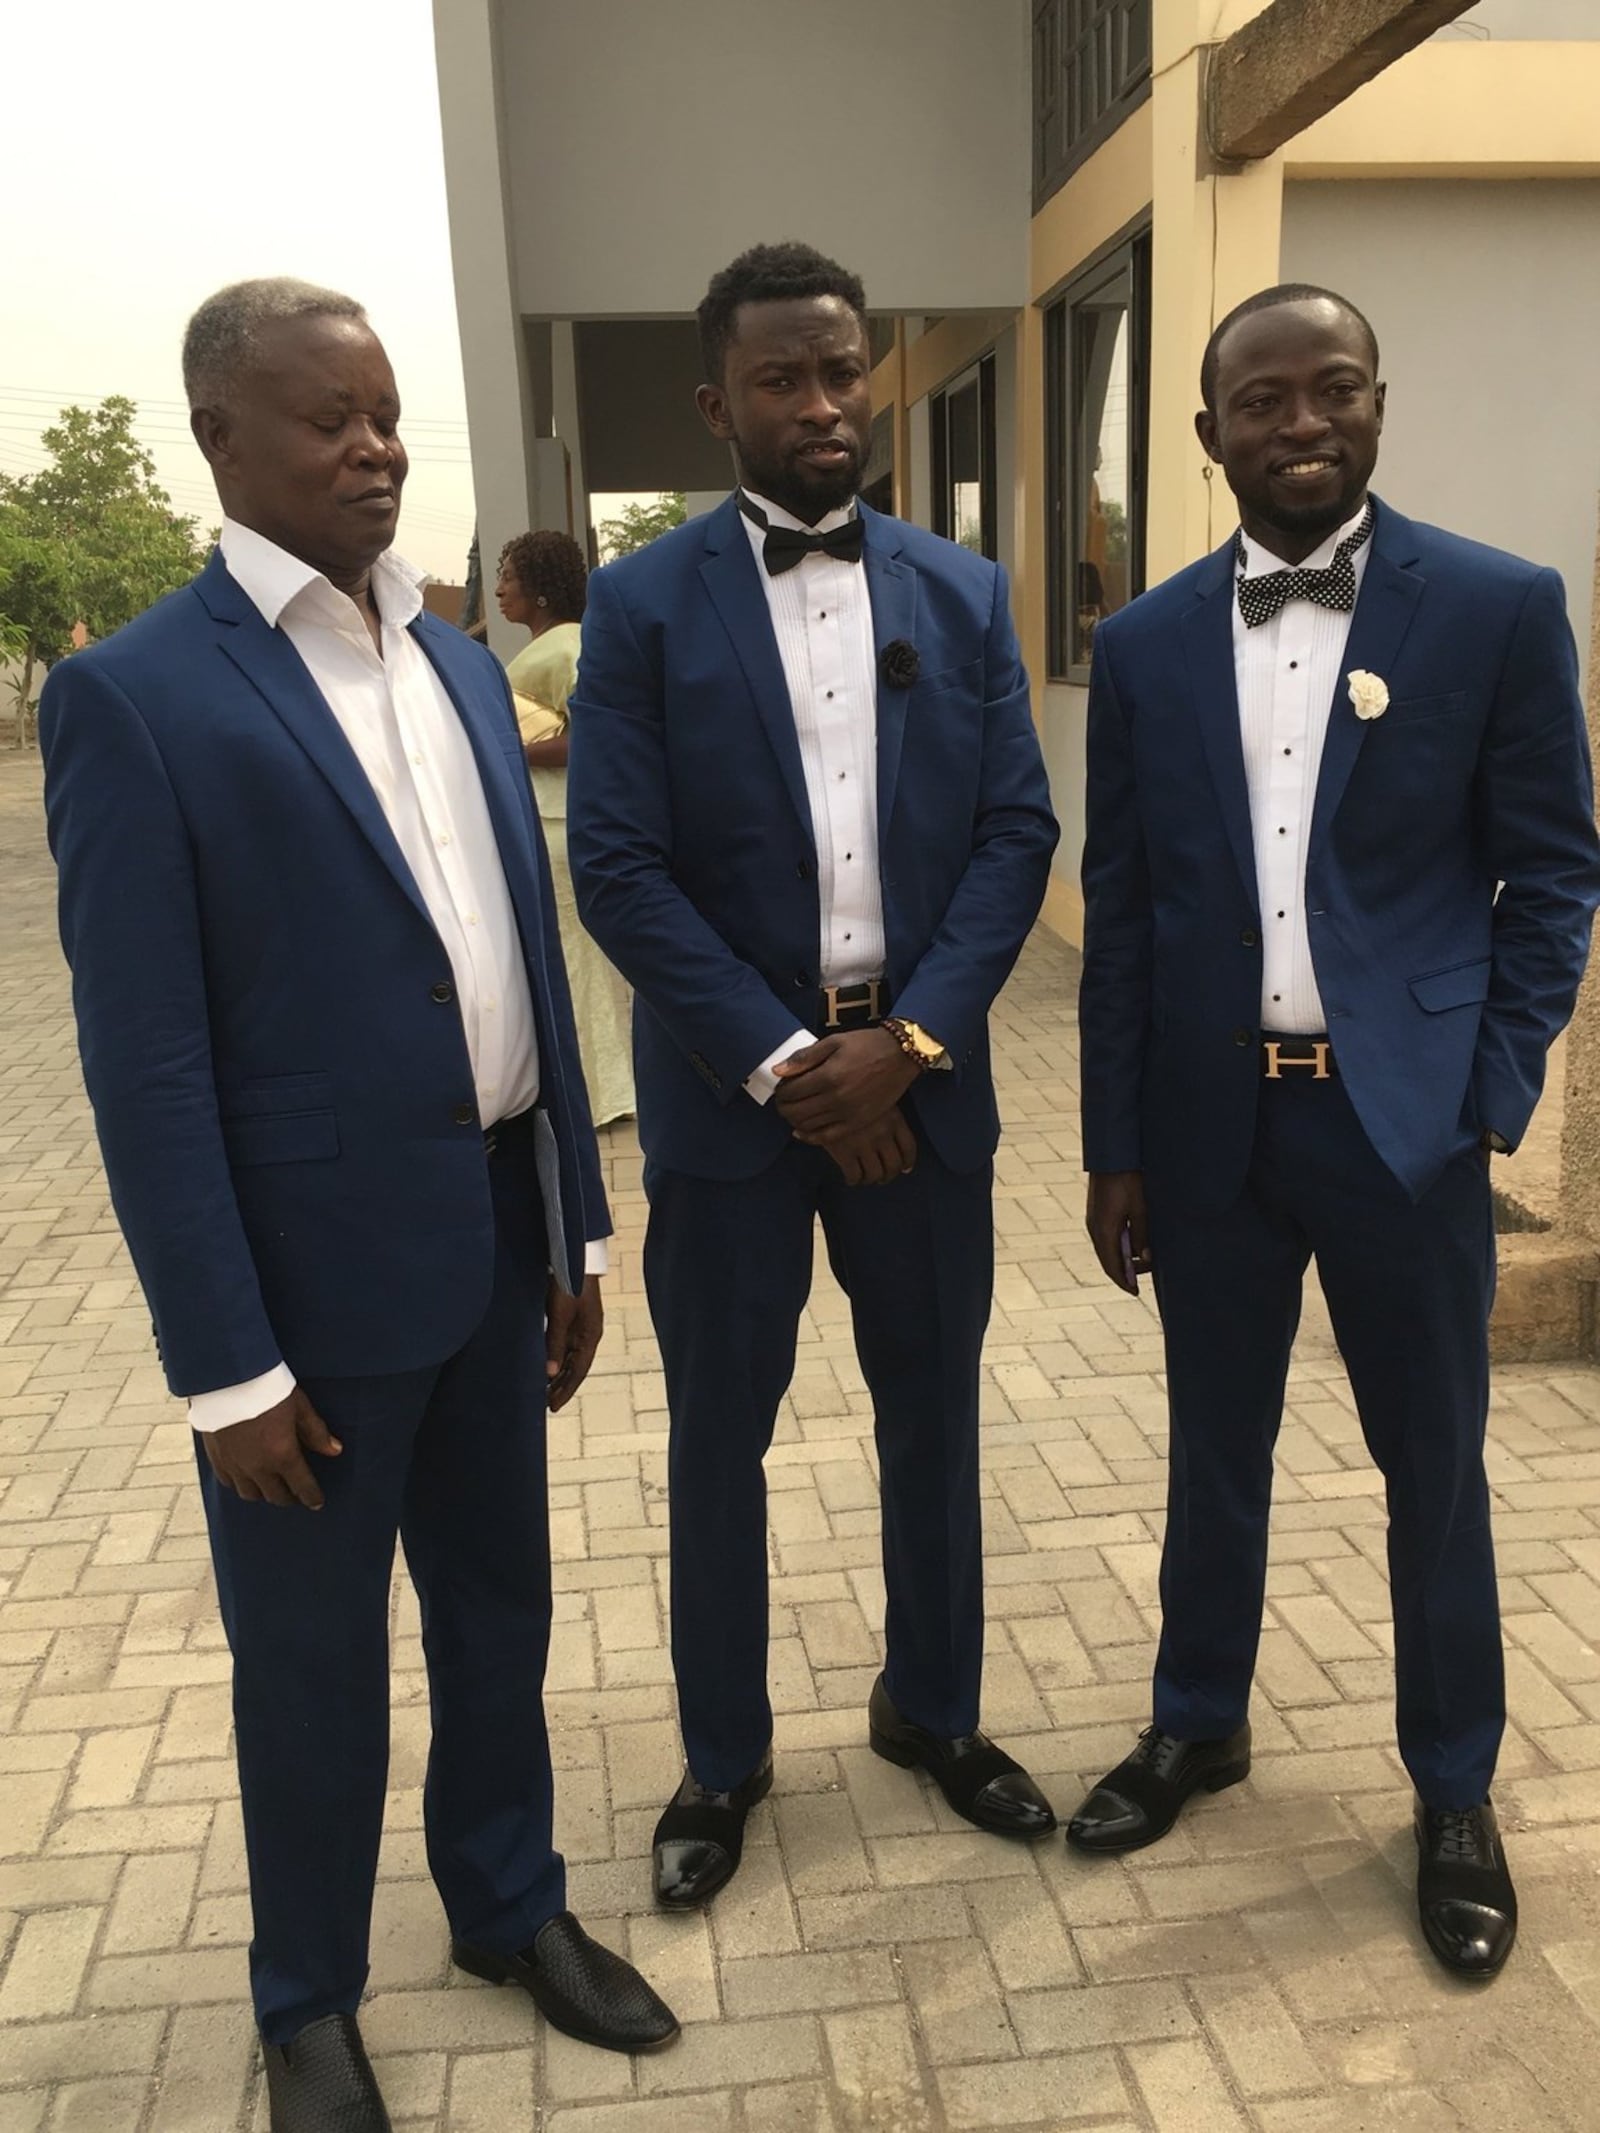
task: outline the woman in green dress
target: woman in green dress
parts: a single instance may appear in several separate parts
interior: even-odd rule
[[[548,845],[584,1072],[596,1126],[631,1116],[635,1109],[627,987],[580,924],[567,857],[565,825],[568,707],[577,672],[588,567],[577,543],[562,531],[536,531],[511,540],[502,552],[495,591],[504,618],[529,630],[532,640],[507,666],[534,794]]]

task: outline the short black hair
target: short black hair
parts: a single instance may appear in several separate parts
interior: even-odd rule
[[[1327,301],[1341,309],[1361,330],[1368,343],[1375,378],[1379,367],[1379,350],[1376,334],[1369,320],[1355,304],[1341,294],[1323,287],[1302,283],[1279,284],[1252,295],[1229,311],[1213,330],[1201,361],[1200,386],[1203,403],[1208,411],[1215,412],[1217,382],[1222,344],[1233,327],[1247,317],[1278,307],[1314,301]]]
[[[506,543],[500,558],[501,569],[508,567],[529,599],[544,599],[555,622],[580,622],[586,607],[587,564],[579,545],[569,534],[555,529],[526,532]]]
[[[847,303],[867,331],[866,299],[862,279],[809,245],[794,241],[750,247],[714,276],[696,313],[706,382],[721,383],[726,352],[735,336],[736,313],[743,304],[832,296]]]

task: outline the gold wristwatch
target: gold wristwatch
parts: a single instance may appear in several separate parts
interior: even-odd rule
[[[896,1017],[887,1017],[881,1025],[893,1035],[903,1051],[923,1071],[941,1066],[947,1057],[946,1048],[918,1024]]]

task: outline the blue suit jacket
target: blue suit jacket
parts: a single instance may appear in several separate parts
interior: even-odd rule
[[[786,1146],[790,1131],[773,1105],[757,1106],[742,1082],[800,1025],[815,1027],[821,918],[812,827],[790,697],[756,561],[734,500],[592,577],[572,723],[566,833],[583,922],[636,988],[635,1049],[641,1135],[647,1157],[686,1173],[727,1179],[757,1174]],[[889,995],[895,1013],[924,1026],[950,1049],[957,1070],[923,1075],[909,1097],[932,1146],[950,1168],[973,1171],[991,1157],[999,1134],[988,1056],[987,1015],[1040,908],[1057,832],[1000,568],[949,542],[864,508],[864,556],[877,648],[902,639],[917,647],[921,672],[910,690],[880,683],[877,700],[878,820]]]
[[[437,1363],[461,1345],[487,1308],[494,1257],[494,1220],[460,1012],[432,990],[451,981],[451,966],[365,773],[287,636],[270,628],[215,555],[199,578],[101,645],[75,655],[51,672],[40,711],[50,837],[59,868],[61,931],[72,970],[83,1063],[115,1206],[150,1304],[170,1385],[181,1396],[249,1380],[283,1358],[299,1376],[381,1374]],[[559,1154],[560,1240],[551,1257],[581,1278],[585,1239],[609,1228],[543,848],[504,677],[488,651],[424,612],[413,627],[470,734],[524,946],[536,1015],[542,1094]]]
[[[1407,519],[1379,503],[1372,547],[1334,697],[1312,820],[1305,887],[1313,962],[1341,1074],[1362,1124],[1384,1162],[1419,1197],[1453,1153],[1488,1127],[1517,1143],[1542,1091],[1547,1047],[1571,1015],[1600,895],[1600,856],[1574,647],[1557,574]],[[1144,595],[1097,629],[1090,699],[1082,1083],[1086,1166],[1093,1172],[1144,1168],[1195,1201],[1222,1207],[1240,1190],[1250,1156],[1258,1091],[1262,932],[1235,683],[1231,544]],[[1379,719],[1356,718],[1343,676],[1360,668],[1383,678],[1391,701]]]

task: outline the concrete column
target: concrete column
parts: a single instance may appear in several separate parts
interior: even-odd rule
[[[565,497],[549,501],[559,516],[545,516],[538,508],[524,337],[513,282],[496,60],[493,0],[434,0],[435,44],[443,132],[451,150],[445,160],[448,211],[480,547],[487,575],[506,541],[534,524],[566,524]],[[492,599],[487,602],[489,643],[504,658],[517,651],[523,634],[505,625]]]
[[[1218,544],[1234,521],[1232,500],[1209,468],[1193,431],[1201,356],[1213,326],[1237,301],[1279,279],[1283,176],[1281,155],[1270,157],[1239,172],[1217,173],[1208,167],[1203,139],[1201,98],[1206,40],[1217,33],[1217,8],[1196,0],[1154,0],[1152,307],[1147,576],[1152,585]]]
[[[1600,1244],[1600,975],[1592,965],[1569,1030],[1566,1049],[1561,1174],[1560,1226]],[[1600,759],[1600,551],[1597,547],[1595,601],[1588,672],[1588,722],[1591,751]]]

